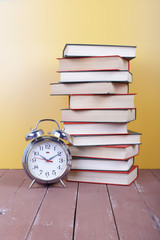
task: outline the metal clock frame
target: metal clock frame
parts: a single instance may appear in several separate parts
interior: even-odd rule
[[[22,161],[23,167],[27,175],[33,180],[29,188],[32,186],[35,181],[38,183],[46,185],[61,182],[61,184],[65,187],[64,183],[62,181],[67,175],[69,173],[71,166],[71,161],[72,159],[70,151],[66,144],[59,138],[52,136],[47,135],[45,136],[41,136],[33,140],[29,143],[24,151]],[[64,170],[64,171],[60,177],[55,178],[52,180],[42,180],[38,178],[35,178],[30,172],[28,166],[28,156],[34,145],[38,143],[42,142],[47,139],[50,141],[56,142],[56,143],[60,145],[60,146],[64,151],[66,156],[67,164],[66,162],[66,167]]]

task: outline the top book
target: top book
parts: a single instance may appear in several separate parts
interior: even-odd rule
[[[118,55],[129,60],[135,58],[136,50],[136,46],[115,45],[103,45],[85,44],[66,44],[63,50],[63,57],[79,57],[98,56],[109,56]]]

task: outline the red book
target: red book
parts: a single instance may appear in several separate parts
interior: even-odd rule
[[[62,109],[62,122],[88,122],[111,123],[126,123],[132,121],[136,119],[136,110],[135,108],[133,109],[90,109],[86,110],[82,109],[76,110],[66,109]]]
[[[133,165],[131,169],[128,171],[127,172],[123,171],[116,172],[114,171],[102,171],[84,170],[71,170],[68,176],[68,181],[76,182],[93,183],[105,184],[122,185],[129,185],[138,178],[138,166],[134,165]]]
[[[85,57],[67,58],[58,58],[59,62],[59,71],[85,71],[100,70],[98,71],[107,70],[128,70],[129,72],[129,60],[127,60],[119,56],[96,56],[94,57]]]
[[[134,104],[134,100],[135,94],[73,94],[75,95],[72,94],[69,99],[69,103],[70,109],[74,110],[83,109],[83,110],[88,109],[133,109],[135,108]]]
[[[83,146],[77,146],[77,147],[69,145],[69,148],[73,157],[83,157],[99,159],[121,160],[123,160],[124,161],[132,157],[137,155],[139,152],[139,145],[122,145],[104,146],[87,146],[89,147]]]
[[[127,133],[127,123],[105,123],[81,122],[64,122],[64,126],[63,130],[70,135],[77,134],[89,135],[92,134],[118,134]]]

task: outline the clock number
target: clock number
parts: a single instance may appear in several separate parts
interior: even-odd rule
[[[49,177],[49,172],[47,172],[45,173],[46,177]]]
[[[52,170],[52,175],[56,175],[56,171],[54,170]]]
[[[43,152],[43,148],[44,148],[41,144],[39,147],[41,152],[42,150]]]
[[[54,151],[55,151],[57,146],[54,146]]]
[[[60,158],[59,161],[59,163],[62,163],[64,161],[63,158]]]
[[[40,176],[43,172],[43,170],[39,170],[39,174]]]
[[[34,164],[36,162],[36,158],[32,158],[31,160]]]
[[[38,156],[39,154],[40,153],[35,151],[33,152],[34,156]]]
[[[51,146],[48,142],[45,146],[45,149],[50,149],[51,147]]]
[[[33,169],[37,170],[38,169],[38,165],[34,165]]]
[[[60,151],[56,153],[58,154],[56,155],[61,156],[62,152],[61,153]]]
[[[61,165],[60,165],[56,168],[60,170],[61,169]]]

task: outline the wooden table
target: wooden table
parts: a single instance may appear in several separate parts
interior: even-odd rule
[[[160,170],[140,170],[138,179],[130,186],[120,186],[80,183],[72,183],[66,182],[66,189],[60,185],[45,187],[35,183],[31,189],[27,189],[31,182],[25,175],[23,170],[0,170],[0,240],[22,240],[26,239],[31,240],[118,240],[160,240]]]

